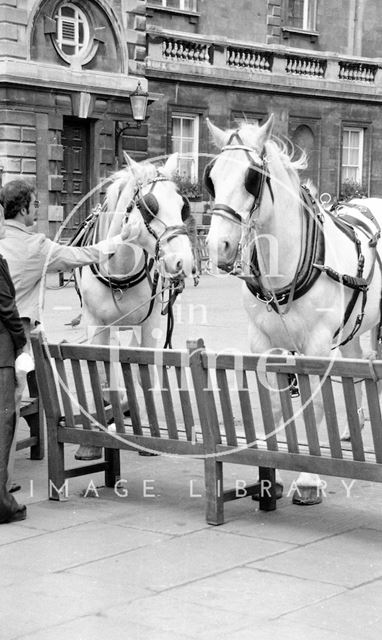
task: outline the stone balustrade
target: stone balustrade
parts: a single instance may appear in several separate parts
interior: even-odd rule
[[[212,64],[212,58],[209,51],[212,49],[212,45],[170,38],[164,38],[162,42],[162,58],[169,60],[176,60],[182,62],[201,63],[208,64]]]
[[[183,33],[177,37],[176,32],[168,33],[157,30],[148,31],[148,55],[146,59],[146,68],[164,68],[162,63],[184,63],[177,71],[190,74],[194,65],[202,66],[206,75],[226,78],[227,73],[241,72],[239,78],[244,79],[245,74],[253,74],[259,81],[270,82],[273,76],[281,79],[279,76],[299,78],[306,81],[341,84],[344,91],[352,90],[361,93],[364,86],[374,86],[382,89],[381,75],[379,71],[380,65],[371,59],[354,59],[344,56],[314,51],[298,50],[291,50],[281,46],[274,47],[263,45],[251,46],[225,42],[212,42],[206,37],[195,34],[190,35]]]

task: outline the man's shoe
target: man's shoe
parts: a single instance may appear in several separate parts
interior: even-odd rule
[[[27,513],[27,509],[25,505],[19,505],[18,509],[3,520],[0,520],[0,524],[4,524],[9,523],[21,521],[26,519]]]

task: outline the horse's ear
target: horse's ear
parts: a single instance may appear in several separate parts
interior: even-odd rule
[[[206,118],[207,125],[212,137],[214,142],[218,148],[221,148],[226,144],[227,140],[227,132],[224,131],[213,124],[212,123],[209,119],[210,118]]]
[[[274,119],[273,112],[268,119],[259,129],[256,136],[256,145],[261,149],[263,148],[264,144],[268,141],[271,136],[273,127]]]
[[[169,156],[165,164],[161,170],[161,173],[171,178],[177,171],[178,169],[179,154],[177,152],[170,155]]]
[[[128,170],[129,168],[136,178],[139,174],[139,166],[124,150],[123,153],[124,157]]]

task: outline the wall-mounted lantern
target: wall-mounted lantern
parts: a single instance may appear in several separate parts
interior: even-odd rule
[[[149,94],[142,89],[141,83],[139,80],[136,89],[129,97],[131,106],[133,121],[116,122],[115,141],[115,155],[118,156],[120,138],[123,132],[128,129],[139,129],[146,118],[148,101]]]

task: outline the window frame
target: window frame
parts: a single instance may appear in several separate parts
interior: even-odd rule
[[[341,190],[343,183],[347,180],[353,180],[363,186],[365,165],[365,142],[366,132],[365,127],[358,125],[351,125],[346,124],[342,125],[341,142],[340,185]],[[361,133],[360,138],[361,142],[358,146],[358,161],[357,165],[344,164],[344,157],[345,149],[351,149],[351,146],[345,147],[344,144],[344,133]],[[344,170],[354,168],[356,167],[358,171],[358,177],[354,179],[344,175]]]
[[[170,153],[175,153],[174,146],[173,124],[174,118],[178,118],[192,120],[195,124],[193,139],[193,149],[191,157],[194,161],[193,165],[193,171],[189,177],[191,182],[197,183],[199,180],[199,161],[200,139],[200,114],[192,111],[188,111],[185,109],[179,110],[172,109],[170,114],[170,138],[169,142],[170,149]],[[182,157],[182,153],[178,151],[180,160]],[[180,136],[180,140],[182,141],[183,136]],[[183,157],[187,157],[184,154]]]
[[[168,0],[148,0],[148,5],[152,8],[163,9],[169,11],[180,12],[178,11],[189,13],[198,13],[198,0],[178,0],[179,6],[176,7],[168,5]],[[186,6],[189,2],[194,5],[192,7]]]
[[[56,26],[54,32],[50,33],[55,49],[61,58],[72,67],[79,68],[87,63],[93,58],[97,51],[99,42],[95,38],[95,31],[94,20],[91,14],[76,0],[62,0],[55,8],[52,18]],[[79,14],[82,18],[82,23],[86,32],[86,41],[79,51],[72,54],[67,53],[63,51],[59,36],[60,21],[62,25],[62,17],[61,12],[64,7],[69,7]],[[69,41],[63,44],[71,44]]]
[[[296,26],[289,24],[289,8],[291,0],[284,0],[283,21],[282,31],[284,38],[288,38],[290,33],[303,36],[309,36],[312,41],[316,40],[319,34],[317,30],[318,14],[318,0],[303,0],[304,5],[303,7],[302,26]],[[309,14],[309,3],[313,3],[313,23],[308,25],[307,21]]]
[[[71,57],[75,56],[78,57],[86,50],[89,45],[91,37],[89,21],[86,14],[76,5],[69,2],[61,4],[57,9],[56,20],[57,27],[56,34],[57,44],[64,55]],[[65,20],[74,26],[74,36],[73,40],[65,39],[63,32],[63,27]],[[61,11],[65,8],[73,10],[75,18],[63,16]],[[63,51],[63,46],[72,46],[75,50],[73,54]],[[79,43],[80,33],[80,24],[82,24],[83,32],[83,43]]]

